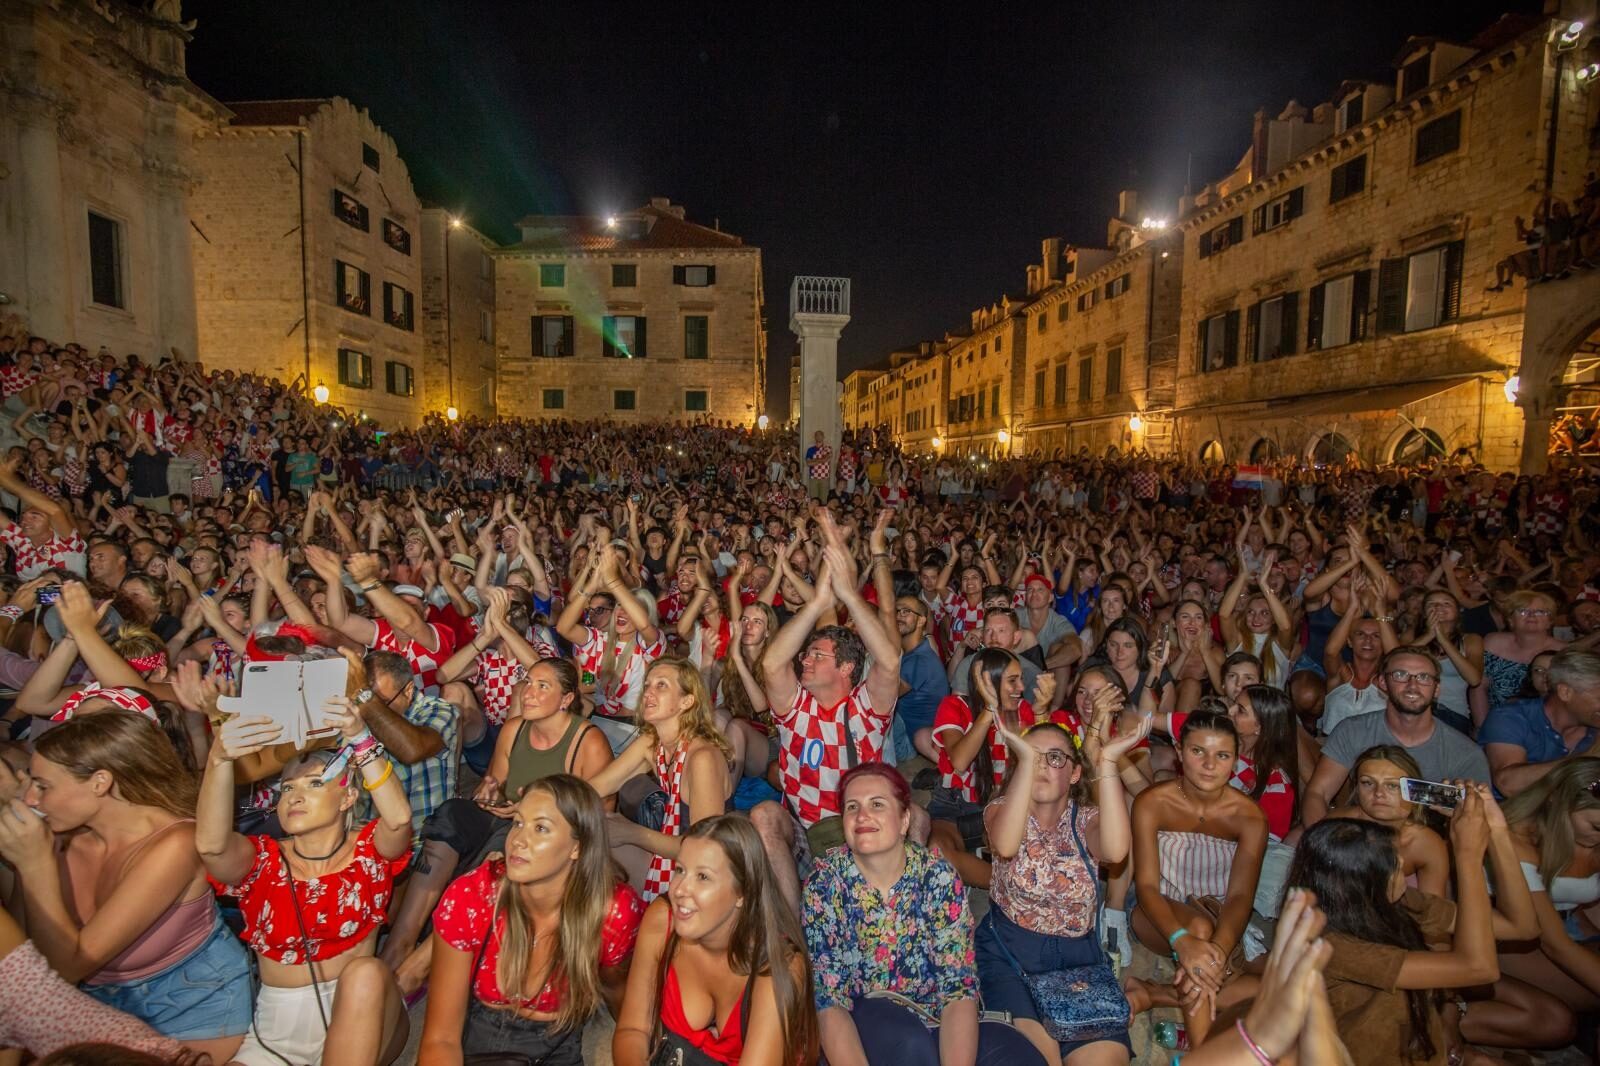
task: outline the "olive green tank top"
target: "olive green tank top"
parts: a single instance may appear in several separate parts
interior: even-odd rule
[[[517,802],[528,786],[535,781],[558,774],[570,772],[570,763],[575,760],[576,749],[582,736],[592,725],[584,719],[574,716],[573,720],[557,744],[548,750],[537,750],[521,739],[527,722],[519,720],[515,737],[508,758],[507,778],[503,785],[504,793],[511,802]]]

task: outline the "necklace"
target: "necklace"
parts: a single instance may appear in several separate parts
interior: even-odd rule
[[[1196,800],[1188,796],[1183,779],[1180,775],[1177,781],[1180,791],[1184,798],[1196,806],[1199,811],[1198,816],[1198,820],[1201,825],[1206,824],[1207,813],[1207,809]]]
[[[347,842],[348,830],[341,834],[340,840],[334,849],[325,855],[319,856],[306,855],[301,851],[297,841],[292,842],[297,857],[303,861],[310,862],[319,862],[328,860],[341,851]]]

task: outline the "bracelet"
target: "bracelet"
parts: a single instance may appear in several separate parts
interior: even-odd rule
[[[22,608],[15,605],[8,604],[0,607],[0,617],[13,622],[19,620],[24,612]]]
[[[372,701],[374,697],[373,691],[369,686],[356,693],[352,699],[358,707]]]
[[[1169,945],[1174,948],[1172,957],[1176,961],[1178,957],[1175,947],[1177,940],[1189,935],[1189,930],[1185,927],[1181,927],[1168,937]]]
[[[345,745],[353,750],[361,750],[376,740],[368,727],[363,726],[361,732],[345,739]]]
[[[366,584],[358,586],[363,593],[368,593],[374,590],[380,586],[382,582],[376,580]]]
[[[1247,1048],[1261,1066],[1274,1066],[1273,1060],[1259,1047],[1247,1031],[1242,1017],[1236,1020],[1236,1030]]]
[[[365,766],[386,755],[386,750],[381,744],[375,743],[372,746],[353,755],[353,760],[359,768]]]
[[[384,771],[380,777],[374,782],[367,782],[363,781],[363,786],[364,790],[370,793],[375,791],[385,783],[393,774],[394,765],[392,761],[387,761]]]

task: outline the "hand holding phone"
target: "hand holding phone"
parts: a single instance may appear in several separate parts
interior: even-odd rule
[[[1400,790],[1402,799],[1408,802],[1446,809],[1454,809],[1461,800],[1464,790],[1458,786],[1407,777],[1400,780]]]

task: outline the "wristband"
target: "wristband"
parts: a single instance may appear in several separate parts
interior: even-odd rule
[[[367,782],[363,781],[363,786],[364,790],[370,793],[375,791],[385,783],[393,774],[394,764],[392,761],[386,761],[385,769],[378,779],[373,782]]]
[[[371,702],[374,698],[374,694],[372,689],[370,687],[360,690],[353,698],[354,703],[358,706]]]
[[[1236,1029],[1246,1047],[1261,1066],[1274,1066],[1274,1062],[1256,1043],[1245,1028],[1242,1017],[1236,1020]]]
[[[1177,941],[1183,937],[1190,935],[1189,930],[1185,927],[1181,927],[1168,937],[1169,946],[1174,948],[1173,955],[1173,959],[1177,960],[1177,954],[1175,948]]]
[[[379,587],[383,583],[380,581],[375,581],[359,586],[360,590],[364,593],[369,593]]]
[[[4,618],[10,621],[14,622],[19,620],[24,612],[22,608],[18,606],[8,604],[0,607],[0,618]]]

